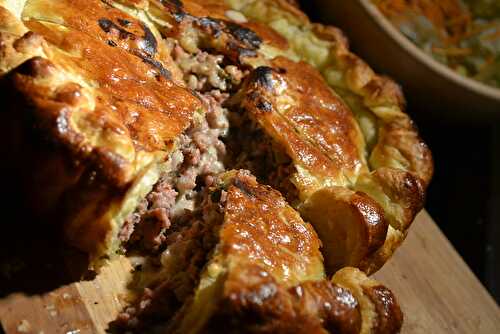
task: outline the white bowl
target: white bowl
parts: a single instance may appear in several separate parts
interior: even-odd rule
[[[418,112],[418,116],[432,119],[500,122],[500,90],[459,74],[434,59],[409,40],[368,0],[314,0],[316,12],[324,22],[337,26],[345,32],[352,44],[353,50],[357,53],[379,72],[390,76],[403,86],[407,98],[411,103],[413,112]]]

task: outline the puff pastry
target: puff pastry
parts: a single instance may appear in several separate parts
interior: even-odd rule
[[[38,217],[61,224],[66,243],[88,255],[90,269],[98,270],[109,258],[123,253],[161,266],[138,275],[139,286],[151,292],[161,286],[178,301],[172,306],[164,294],[160,301],[171,332],[185,331],[191,312],[209,312],[191,332],[212,328],[212,319],[236,319],[233,326],[249,332],[290,332],[305,325],[299,332],[393,332],[398,330],[402,319],[391,292],[364,276],[380,268],[404,239],[416,214],[422,207],[433,170],[432,155],[404,110],[404,99],[400,89],[392,80],[378,75],[348,49],[347,41],[338,29],[311,23],[293,1],[277,0],[0,0],[0,81],[4,104],[1,134],[8,160],[2,165],[2,174],[21,181],[10,189]],[[357,308],[334,304],[353,321],[338,319],[320,306],[345,297],[356,301]],[[272,287],[276,293],[263,307],[254,309],[252,295],[260,304],[259,292]],[[263,317],[263,326],[242,325],[253,311]],[[195,296],[207,294],[216,302],[200,306]],[[280,312],[273,313],[274,305],[284,305]],[[224,172],[244,168],[247,172]],[[234,217],[231,210],[244,210]]]
[[[320,242],[311,225],[303,222],[298,213],[293,210],[279,193],[268,186],[259,185],[249,171],[231,171],[220,176],[212,187],[208,189],[199,216],[193,216],[190,228],[181,230],[163,253],[160,270],[144,266],[141,273],[147,281],[150,291],[122,316],[129,329],[139,333],[145,329],[141,326],[154,324],[159,332],[173,333],[395,333],[399,331],[402,321],[401,311],[391,291],[355,268],[345,268],[337,272],[330,281],[326,279],[320,250]],[[185,277],[186,271],[191,273],[190,279]],[[200,242],[199,234],[204,235],[204,241]],[[196,255],[201,252],[203,259]]]
[[[160,179],[171,179],[186,157],[185,131],[205,133],[207,110],[219,108],[218,115],[228,113],[237,140],[229,139],[228,147],[248,145],[236,158],[236,166],[243,164],[285,193],[306,219],[313,223],[323,241],[327,268],[331,273],[345,265],[357,266],[369,273],[379,268],[403,239],[412,220],[423,204],[424,194],[432,173],[432,158],[407,115],[402,112],[403,98],[397,85],[388,79],[378,76],[361,60],[348,51],[345,38],[334,28],[313,24],[295,7],[284,1],[209,1],[202,4],[195,1],[99,1],[2,1],[2,80],[11,96],[6,119],[8,127],[18,129],[15,138],[8,138],[17,152],[21,149],[25,154],[6,168],[31,176],[25,194],[31,207],[42,213],[57,211],[63,218],[66,238],[73,245],[88,253],[93,265],[119,251],[122,226]],[[264,164],[247,155],[259,143],[283,161]],[[207,149],[205,160],[224,160],[220,143]],[[210,170],[190,173],[209,175],[222,171],[225,167],[212,165]],[[240,129],[259,135],[259,139],[241,138]],[[216,138],[225,135],[228,126],[218,124]],[[34,172],[25,170],[34,163],[43,167]],[[162,222],[154,230],[164,231],[170,223]],[[219,94],[199,96],[203,92],[215,89]],[[182,193],[174,184],[170,192]],[[242,121],[252,123],[250,132]],[[19,117],[20,108],[27,112]]]

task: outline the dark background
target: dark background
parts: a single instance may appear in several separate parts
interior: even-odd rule
[[[435,174],[428,192],[426,208],[433,218],[469,266],[498,302],[500,302],[500,274],[498,269],[500,262],[500,122],[494,120],[477,122],[471,113],[471,119],[458,121],[449,116],[450,112],[444,118],[437,117],[418,104],[418,97],[405,94],[408,103],[407,110],[418,126],[422,137],[432,150],[435,162]],[[303,0],[301,4],[303,10],[315,21],[321,21],[311,1]],[[351,48],[356,52],[356,44],[351,43]],[[376,71],[378,64],[370,64]]]

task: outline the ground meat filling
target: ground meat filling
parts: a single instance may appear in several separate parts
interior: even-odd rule
[[[153,191],[148,194],[147,197],[140,202],[134,213],[127,218],[119,236],[121,241],[129,246],[137,243],[142,242],[145,249],[156,249],[164,240],[163,232],[170,227],[171,210],[175,205],[178,193],[166,178],[164,178],[155,185]]]
[[[196,91],[204,92],[216,89],[223,91],[227,91],[239,85],[244,77],[247,73],[243,72],[236,66],[232,64],[224,64],[225,59],[223,55],[213,55],[203,51],[193,54],[186,52],[179,44],[176,40],[167,38],[167,42],[173,51],[172,56],[174,60],[180,67],[184,74],[184,80],[189,88]]]
[[[122,251],[140,249],[155,252],[159,251],[166,238],[165,233],[176,219],[186,213],[194,211],[200,201],[199,190],[212,182],[214,177],[225,170],[224,161],[226,153],[225,143],[221,140],[227,135],[229,129],[228,110],[222,106],[229,95],[227,91],[236,89],[245,74],[235,66],[230,64],[224,65],[224,57],[212,55],[204,51],[200,51],[195,54],[188,53],[179,46],[178,42],[167,38],[166,42],[171,51],[172,57],[184,73],[186,84],[193,90],[197,92],[205,107],[206,113],[195,119],[190,128],[179,137],[178,150],[171,155],[169,167],[152,190],[132,214],[128,216],[119,235],[122,246]]]
[[[192,125],[179,138],[177,149],[169,158],[168,167],[152,190],[127,219],[119,235],[124,252],[141,256],[141,272],[136,275],[148,279],[135,287],[144,291],[138,301],[128,308],[120,315],[117,325],[135,330],[144,326],[151,328],[151,324],[165,324],[191,296],[200,279],[200,274],[217,242],[218,228],[222,222],[225,192],[221,190],[210,195],[205,189],[213,185],[217,174],[225,171],[226,167],[251,170],[262,181],[288,194],[296,193],[295,188],[290,182],[288,176],[294,171],[291,162],[285,154],[279,154],[280,150],[273,148],[270,140],[247,117],[236,111],[229,111],[225,106],[226,101],[238,88],[249,71],[243,71],[220,55],[214,55],[202,50],[192,54],[183,49],[176,40],[168,38],[164,40],[171,52],[172,57],[183,72],[186,85],[195,92],[204,103],[205,113],[195,118]]]
[[[224,139],[226,144],[227,151],[226,158],[226,165],[230,166],[234,169],[243,169],[251,171],[257,178],[260,183],[266,184],[278,190],[286,197],[287,201],[293,205],[298,201],[298,191],[295,185],[291,181],[291,175],[296,171],[292,161],[286,153],[270,138],[266,135],[254,121],[249,118],[247,114],[240,110],[236,109],[229,114],[231,127],[229,131],[229,135]]]
[[[149,259],[145,264],[141,265],[141,270],[148,279],[147,287],[141,297],[134,305],[127,308],[119,316],[115,325],[119,327],[137,330],[144,327],[164,326],[170,318],[176,314],[184,303],[191,297],[195,288],[199,282],[201,272],[211,256],[213,250],[218,242],[218,231],[223,221],[225,201],[225,191],[221,190],[216,192],[217,196],[206,193],[201,204],[202,209],[193,214],[184,216],[178,220],[164,241],[165,248],[158,257]]]

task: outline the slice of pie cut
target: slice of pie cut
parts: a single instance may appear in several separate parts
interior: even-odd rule
[[[178,231],[161,257],[161,270],[143,267],[138,282],[148,287],[145,294],[129,314],[122,317],[135,332],[145,331],[144,327],[168,333],[376,333],[379,327],[384,329],[384,333],[396,333],[401,325],[402,317],[400,309],[391,292],[358,270],[351,268],[346,268],[336,274],[331,282],[325,279],[319,240],[311,225],[303,222],[298,213],[289,206],[278,192],[269,187],[258,184],[253,176],[246,171],[231,171],[220,176],[206,194],[202,212],[192,217],[189,229]]]

